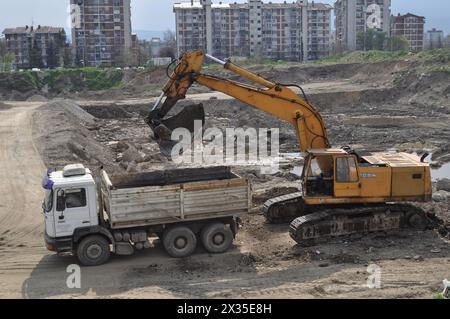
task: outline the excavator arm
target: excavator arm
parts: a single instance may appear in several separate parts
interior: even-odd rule
[[[226,69],[258,85],[237,82],[201,73],[202,68],[206,54],[200,50],[183,54],[165,86],[161,95],[147,119],[147,123],[153,128],[164,123],[164,118],[178,101],[185,98],[188,90],[195,82],[216,91],[221,92],[260,110],[264,111],[292,124],[296,131],[299,141],[301,153],[310,149],[321,149],[330,147],[327,135],[325,124],[317,110],[304,98],[295,93],[289,86],[271,82],[230,62],[225,62],[210,56],[208,57],[221,64]],[[176,128],[176,124],[181,124],[182,121],[169,120],[165,121],[171,125],[170,129]],[[194,118],[203,115],[197,110],[192,114]],[[186,112],[182,116],[186,118]]]

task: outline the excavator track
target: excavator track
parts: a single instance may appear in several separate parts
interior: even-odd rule
[[[271,199],[264,203],[262,210],[264,216],[269,223],[274,224],[288,223],[292,221],[296,218],[304,214],[304,203],[302,199],[304,195],[300,192],[296,192],[298,193],[294,193],[278,197]]]
[[[385,204],[368,207],[356,207],[332,209],[327,209],[323,210],[296,218],[290,225],[290,235],[299,245],[308,247],[315,245],[332,238],[357,234],[366,234],[376,232],[386,231],[404,228],[410,228],[423,230],[430,226],[431,222],[424,211],[412,205],[406,204]]]

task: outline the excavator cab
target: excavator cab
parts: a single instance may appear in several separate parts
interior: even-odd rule
[[[337,150],[329,149],[327,150],[310,150],[305,160],[305,164],[302,177],[304,193],[304,197],[349,197],[360,196],[360,185],[358,163],[356,156],[348,153],[344,150]]]
[[[328,155],[320,155],[309,153],[305,160],[305,165],[304,167],[302,180],[304,185],[303,189],[305,190],[305,196],[317,197],[320,196],[333,196],[333,171],[323,171],[320,166],[318,162],[325,161],[329,162],[331,167],[332,161],[332,156]]]

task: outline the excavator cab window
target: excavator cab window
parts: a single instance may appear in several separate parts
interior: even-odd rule
[[[359,179],[357,169],[356,162],[354,157],[340,157],[336,158],[336,182],[341,183],[349,183],[358,182]]]
[[[312,156],[312,155],[307,158],[306,163],[307,166],[304,172],[304,178],[306,185],[306,192],[307,196],[315,197],[316,196],[333,196],[333,189],[334,179],[333,172],[325,172],[320,169],[319,161],[330,161],[331,164],[334,159],[330,156]]]

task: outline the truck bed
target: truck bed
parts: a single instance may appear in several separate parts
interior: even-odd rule
[[[184,169],[165,171],[157,171],[146,173],[117,176],[110,176],[102,170],[101,193],[104,212],[107,214],[111,229],[115,229],[156,225],[242,215],[248,213],[251,206],[251,190],[248,180],[242,178],[235,174],[227,167],[216,167],[212,168]]]

